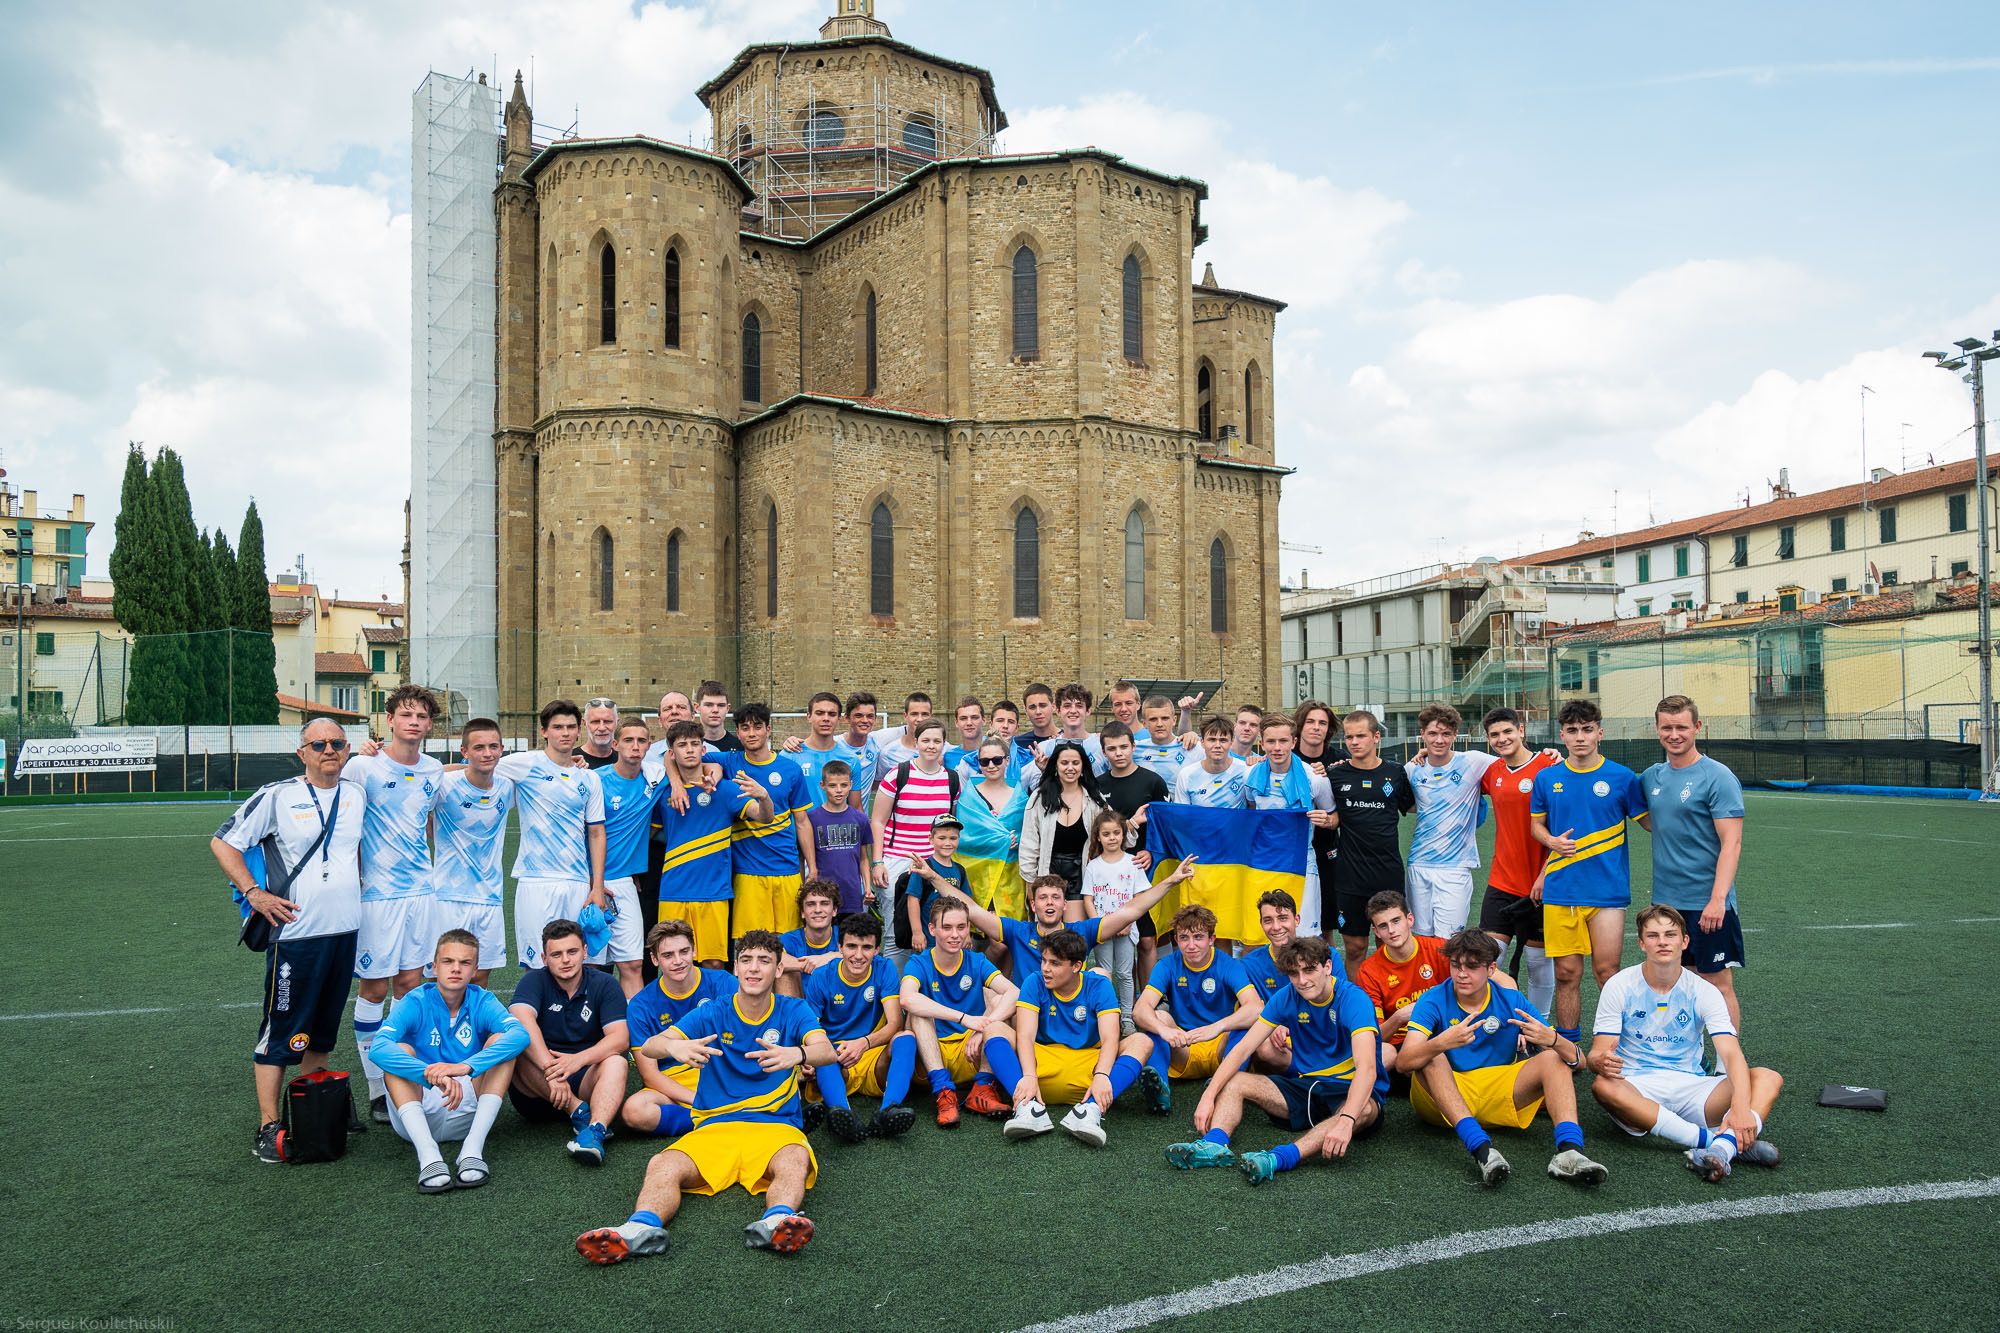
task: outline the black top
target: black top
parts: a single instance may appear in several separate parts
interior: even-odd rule
[[[1327,773],[1340,829],[1334,873],[1337,892],[1354,895],[1404,888],[1404,870],[1398,834],[1398,819],[1415,807],[1413,791],[1403,765],[1383,760],[1377,767],[1363,770],[1346,761],[1330,767]]]
[[[1330,769],[1337,763],[1343,762],[1344,749],[1332,746],[1324,746],[1316,753],[1307,753],[1302,745],[1294,751],[1297,759],[1309,765],[1319,763]],[[1339,834],[1337,829],[1315,827],[1312,831],[1312,843],[1315,853],[1322,862],[1330,861],[1334,854]]]
[[[705,743],[722,752],[739,752],[743,750],[743,746],[734,733],[726,731],[720,739],[712,740],[705,739]]]
[[[594,770],[612,766],[616,761],[616,753],[606,756],[600,757],[580,747],[575,753],[582,758],[590,769]]]
[[[1081,858],[1085,847],[1088,830],[1083,820],[1079,819],[1073,823],[1067,824],[1058,823],[1055,827],[1050,847],[1051,855]]]
[[[512,994],[510,1005],[526,1005],[536,1009],[536,1019],[544,1041],[551,1051],[564,1054],[584,1051],[602,1039],[607,1024],[626,1021],[626,1001],[619,983],[611,976],[588,966],[582,969],[575,995],[565,992],[544,967],[526,969]]]
[[[1108,773],[1098,777],[1098,785],[1106,806],[1129,820],[1145,803],[1169,801],[1170,794],[1165,782],[1157,772],[1139,766],[1130,774],[1120,777]]]

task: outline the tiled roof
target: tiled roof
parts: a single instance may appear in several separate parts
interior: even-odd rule
[[[1906,496],[1971,485],[1974,474],[1974,460],[1967,460],[1890,476],[1864,484],[1858,483],[1769,502],[1729,512],[1706,530],[1713,532],[1735,531],[1794,518],[1858,507],[1865,496],[1872,506]],[[2000,472],[2000,459],[1989,459],[1989,476]]]
[[[403,642],[407,632],[404,628],[396,626],[365,626],[362,632],[366,642],[395,645]]]
[[[313,716],[321,716],[362,720],[366,716],[356,711],[344,709],[303,699],[299,697],[279,692],[276,697],[281,707],[288,708]]]
[[[320,652],[315,654],[315,674],[320,675],[370,675],[371,671],[368,661],[357,653],[331,652]]]

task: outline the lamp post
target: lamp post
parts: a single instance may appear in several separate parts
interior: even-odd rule
[[[1994,769],[1994,713],[1992,687],[1993,645],[1991,619],[1991,540],[1987,500],[1988,474],[1983,387],[1983,364],[2000,356],[2000,330],[1995,330],[1992,343],[1974,337],[1955,340],[1956,353],[1925,352],[1924,356],[1964,379],[1972,387],[1975,422],[1975,497],[1979,551],[1977,563],[1977,600],[1979,705],[1980,787],[1982,801],[2000,800]]]

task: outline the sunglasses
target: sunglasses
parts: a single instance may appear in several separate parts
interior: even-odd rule
[[[588,700],[586,706],[590,708],[617,708],[616,700],[608,697],[595,697]]]
[[[338,753],[348,748],[348,740],[344,739],[324,739],[308,741],[304,744],[316,753],[323,753],[329,750]]]
[[[990,766],[1003,767],[1007,762],[1007,758],[1003,756],[989,756],[981,755],[977,761],[981,768]]]

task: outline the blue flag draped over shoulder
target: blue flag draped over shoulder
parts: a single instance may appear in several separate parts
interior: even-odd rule
[[[1165,896],[1152,912],[1161,935],[1174,914],[1183,905],[1200,904],[1216,913],[1218,937],[1258,944],[1265,942],[1256,907],[1257,899],[1268,890],[1283,889],[1299,902],[1303,895],[1311,826],[1303,812],[1234,810],[1155,802],[1146,807],[1146,842],[1154,857],[1151,873],[1155,883],[1172,872],[1182,859],[1193,854],[1197,859],[1193,878]]]

